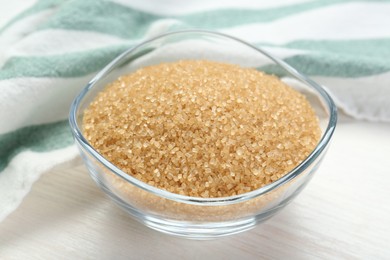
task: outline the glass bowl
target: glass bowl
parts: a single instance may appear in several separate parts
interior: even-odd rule
[[[334,131],[337,119],[336,108],[331,98],[323,88],[284,62],[263,50],[234,37],[215,32],[192,30],[168,33],[146,41],[124,52],[116,58],[94,77],[75,99],[71,107],[69,120],[73,135],[82,157],[92,177],[104,192],[137,220],[149,227],[165,233],[197,239],[205,239],[228,235],[244,231],[269,218],[289,203],[306,185],[317,169],[326,151]],[[218,198],[202,198],[185,196],[168,192],[149,185],[127,174],[108,161],[93,148],[83,136],[82,124],[83,112],[90,103],[105,86],[122,75],[136,70],[140,67],[185,59],[204,59],[237,64],[244,67],[252,67],[276,75],[289,85],[305,95],[315,110],[320,120],[322,135],[318,144],[309,156],[290,172],[271,184],[247,193],[234,196]]]

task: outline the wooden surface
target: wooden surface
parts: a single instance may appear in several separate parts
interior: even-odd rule
[[[208,241],[193,241],[161,234],[145,227],[135,221],[106,197],[97,187],[82,166],[70,169],[53,171],[44,175],[35,185],[20,207],[0,224],[0,259],[181,259],[286,259],[390,259],[390,124],[380,124],[356,122],[342,122],[338,127],[331,147],[320,169],[300,196],[276,216],[250,231],[225,238]]]

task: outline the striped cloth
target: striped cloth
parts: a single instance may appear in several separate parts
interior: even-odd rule
[[[347,114],[355,118],[390,122],[390,1],[359,1],[323,0],[319,1],[297,0],[260,1],[244,0],[205,0],[191,1],[169,0],[126,0],[105,1],[97,0],[38,0],[14,18],[0,30],[0,192],[0,221],[16,208],[30,189],[33,182],[44,172],[77,158],[77,153],[66,121],[71,101],[92,76],[118,54],[142,40],[168,31],[192,28],[215,30],[236,36],[266,49],[330,89],[339,107]]]

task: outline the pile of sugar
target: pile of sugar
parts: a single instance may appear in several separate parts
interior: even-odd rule
[[[309,155],[320,139],[320,130],[318,120],[311,106],[304,96],[282,82],[276,77],[248,68],[244,68],[234,65],[202,60],[189,60],[146,67],[119,78],[101,91],[85,111],[83,121],[83,133],[90,144],[104,157],[125,172],[146,183],[174,193],[197,197],[224,197],[245,193],[266,185],[278,179],[290,171]]]

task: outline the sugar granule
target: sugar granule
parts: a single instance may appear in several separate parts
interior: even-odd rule
[[[202,60],[188,60],[171,63],[166,63],[142,68],[128,75],[122,76],[102,90],[85,111],[83,119],[83,133],[90,144],[104,157],[125,172],[146,183],[174,193],[196,197],[224,197],[245,193],[269,184],[283,176],[305,159],[318,143],[321,134],[318,119],[310,104],[304,96],[275,77],[250,68],[243,68],[235,65]]]

